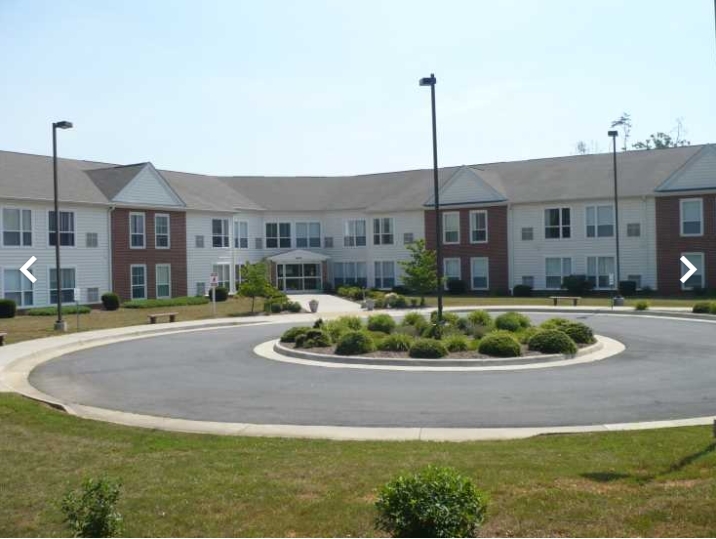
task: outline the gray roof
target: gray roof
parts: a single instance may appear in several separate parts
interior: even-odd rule
[[[122,166],[114,166],[106,168],[89,170],[86,173],[105,196],[108,200],[112,200],[118,194],[123,190],[146,165],[146,162],[137,164]]]

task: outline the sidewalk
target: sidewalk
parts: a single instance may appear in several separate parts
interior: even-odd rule
[[[318,293],[314,294],[296,294],[288,295],[289,300],[294,301],[299,303],[305,311],[310,312],[309,302],[313,299],[319,301],[318,314],[333,313],[350,313],[359,312],[362,310],[359,303],[351,301],[332,295]]]

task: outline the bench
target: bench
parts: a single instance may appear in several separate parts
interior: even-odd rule
[[[553,306],[557,306],[559,300],[570,300],[572,301],[572,305],[576,307],[578,303],[579,300],[583,298],[580,297],[570,296],[550,296],[550,298],[553,302]]]
[[[4,344],[5,337],[7,336],[7,333],[3,332],[0,332],[0,346],[3,346]]]
[[[162,317],[168,317],[170,323],[171,322],[175,322],[177,314],[178,313],[174,312],[172,313],[157,313],[148,315],[149,322],[150,324],[154,324],[157,322],[157,318]]]

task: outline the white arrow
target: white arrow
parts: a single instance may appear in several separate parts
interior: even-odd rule
[[[31,256],[26,262],[20,269],[23,275],[34,284],[36,282],[37,278],[28,271],[28,270],[37,260],[35,256]]]
[[[681,256],[680,261],[689,269],[680,279],[681,282],[684,283],[697,271],[697,267],[692,264],[685,256]]]

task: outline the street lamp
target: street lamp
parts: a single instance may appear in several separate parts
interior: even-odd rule
[[[443,280],[442,256],[441,241],[441,220],[439,212],[439,196],[438,173],[437,150],[436,126],[435,85],[437,81],[433,73],[429,77],[421,78],[419,82],[419,86],[429,86],[431,90],[432,124],[433,156],[434,198],[436,246],[437,284],[437,298],[438,302],[437,323],[441,324],[442,320],[443,302],[442,280]]]
[[[53,172],[54,194],[55,237],[56,276],[57,314],[57,320],[54,327],[56,331],[67,331],[67,323],[63,320],[61,311],[62,303],[61,293],[62,287],[62,277],[60,259],[60,217],[58,207],[58,185],[56,129],[69,129],[73,127],[72,123],[68,121],[60,121],[52,123],[53,155]]]
[[[613,300],[613,305],[623,305],[623,298],[622,298],[619,290],[620,274],[620,253],[619,230],[618,194],[617,173],[617,164],[616,139],[619,131],[613,130],[608,131],[608,136],[612,138],[613,154],[614,193],[614,206],[616,251],[615,268],[616,272],[615,279],[615,296]]]

